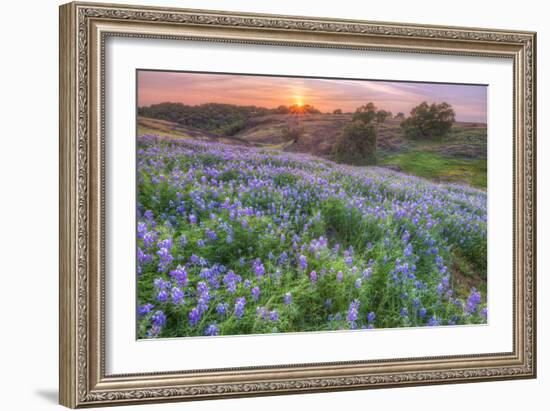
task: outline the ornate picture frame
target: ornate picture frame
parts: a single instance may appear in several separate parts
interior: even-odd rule
[[[60,347],[60,403],[71,408],[135,403],[208,399],[451,383],[460,383],[536,377],[536,59],[536,34],[532,32],[326,19],[300,17],[85,3],[76,2],[60,6]],[[211,42],[385,51],[460,56],[497,57],[513,61],[513,135],[513,242],[513,351],[467,355],[251,367],[113,375],[105,374],[105,206],[105,76],[105,41],[112,36],[147,39],[198,40]]]

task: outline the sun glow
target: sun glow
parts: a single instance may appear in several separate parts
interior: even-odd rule
[[[304,105],[303,100],[304,99],[300,96],[295,96],[295,106],[296,104],[299,108],[300,107]]]

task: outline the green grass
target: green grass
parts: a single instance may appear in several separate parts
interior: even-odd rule
[[[407,152],[397,153],[381,153],[379,156],[379,165],[385,165],[396,166],[404,173],[411,174],[433,180],[460,183],[466,183],[478,188],[486,189],[487,185],[487,163],[485,159],[463,159],[448,157],[436,152],[412,150]]]

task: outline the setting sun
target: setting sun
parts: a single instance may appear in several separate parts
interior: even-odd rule
[[[295,104],[300,107],[304,105],[303,100],[301,96],[296,96],[295,99]]]

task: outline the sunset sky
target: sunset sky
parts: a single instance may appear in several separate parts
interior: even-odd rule
[[[138,71],[138,107],[165,102],[179,102],[190,105],[195,105],[212,102],[242,105],[254,105],[273,109],[279,105],[308,104],[324,112],[331,112],[338,107],[345,112],[353,112],[357,107],[372,101],[380,109],[408,114],[413,107],[423,101],[434,102],[448,102],[454,107],[457,121],[487,122],[487,87],[482,85],[461,85],[358,80],[320,79],[242,75],[210,74],[152,71]]]

